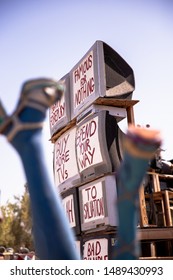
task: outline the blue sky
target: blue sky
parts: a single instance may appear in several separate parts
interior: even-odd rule
[[[164,139],[163,146],[165,150],[162,156],[166,159],[173,159],[173,132],[172,128],[173,86],[172,70],[173,60],[173,21],[172,17],[173,5],[171,0],[126,0],[122,1],[110,0],[104,1],[100,0],[82,1],[76,0],[72,1],[68,0],[59,1],[53,0],[22,1],[16,0],[1,0],[0,5],[0,96],[9,114],[13,111],[19,97],[21,85],[25,80],[42,76],[59,79],[71,70],[71,69],[97,40],[103,40],[118,52],[130,65],[134,69],[136,88],[132,98],[140,101],[134,108],[136,124],[144,125],[149,124],[154,128],[160,129]],[[1,204],[12,199],[14,195],[21,195],[24,190],[25,178],[19,157],[3,136],[0,136],[0,162],[1,172],[0,176]],[[48,171],[53,183],[52,160],[52,153],[53,147],[50,142],[49,121],[47,116],[43,133],[43,144],[45,149]]]

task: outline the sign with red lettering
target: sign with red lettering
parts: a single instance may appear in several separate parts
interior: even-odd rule
[[[78,64],[76,69],[74,69],[72,73],[73,77],[73,88],[72,90],[74,107],[75,109],[82,103],[84,103],[86,98],[91,95],[95,92],[95,88],[94,71],[93,55],[93,51],[91,51],[83,60],[80,64]]]
[[[108,260],[108,239],[104,238],[99,238],[101,239],[92,239],[84,243],[83,258],[85,260]]]
[[[90,221],[94,221],[105,217],[104,200],[102,184],[102,182],[98,182],[93,185],[89,186],[88,186],[81,191],[82,193],[82,200],[83,210],[82,208],[83,223],[85,223]]]
[[[70,105],[71,107],[70,100],[70,77],[69,73],[65,75],[65,76],[61,78],[59,82],[63,84],[65,89],[64,93],[59,101],[58,101],[50,107],[49,112],[49,116],[50,130],[51,136],[54,134],[69,123],[71,119],[70,112]]]
[[[76,147],[77,159],[79,170],[80,172],[87,168],[91,166],[99,163],[103,161],[103,160],[99,143],[98,121],[98,116],[92,119],[91,119],[87,122],[77,128],[76,135]]]
[[[76,117],[92,104],[96,100],[103,97],[114,97],[117,99],[121,98],[127,99],[131,98],[134,87],[135,86],[133,70],[119,54],[108,45],[102,41],[96,41],[95,43],[79,61],[70,71],[70,90],[72,99],[71,106],[71,119],[74,119]]]
[[[72,177],[79,175],[77,163],[76,161],[75,144],[76,127],[74,127],[70,129],[65,133],[59,137],[55,143],[54,150],[54,166],[55,182],[56,186],[58,186],[63,183],[65,183],[68,179],[68,183]]]
[[[75,216],[74,205],[74,201],[73,196],[72,194],[68,196],[63,199],[62,200],[63,206],[64,208],[69,221],[70,225],[72,228],[76,226]]]
[[[60,120],[64,117],[66,116],[65,103],[65,98],[63,94],[62,97],[62,98],[50,107],[50,113],[49,117],[50,121],[50,129],[54,134],[55,130],[56,129],[54,129],[57,125]]]
[[[114,229],[117,225],[117,217],[116,200],[117,196],[116,183],[115,174],[111,175],[107,175],[98,179],[88,183],[79,187],[79,191],[80,211],[81,230],[84,232],[96,231],[102,228],[110,229]]]

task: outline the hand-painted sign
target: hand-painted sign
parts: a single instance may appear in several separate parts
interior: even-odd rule
[[[93,45],[79,62],[71,69],[70,74],[70,89],[72,98],[71,107],[71,119],[73,119],[79,115],[85,109],[95,101],[100,98],[107,97],[112,97],[117,99],[121,98],[126,99],[131,99],[132,93],[135,86],[133,70],[119,54],[113,49],[108,45],[102,41],[96,41],[94,45]]]
[[[103,161],[99,143],[98,121],[98,117],[95,117],[77,128],[76,135],[76,146],[77,160],[80,172],[85,169],[95,164],[99,163]]]
[[[82,211],[83,221],[84,223],[102,218],[104,218],[105,214],[104,205],[104,199],[103,195],[102,182],[99,182],[95,184],[82,189],[82,197],[83,213]]]
[[[65,90],[60,100],[56,102],[50,108],[49,112],[49,116],[50,130],[51,136],[53,135],[69,123],[71,119],[70,118],[70,79],[69,74],[66,74],[59,82],[63,84],[65,89]]]
[[[63,95],[61,100],[58,101],[50,107],[50,128],[52,131],[54,127],[57,123],[59,121],[64,117],[66,113],[65,106],[65,100],[64,95]]]
[[[73,195],[72,194],[62,199],[62,203],[64,208],[69,221],[70,225],[72,228],[76,226],[75,216],[74,203]]]
[[[108,260],[108,239],[104,238],[99,238],[101,239],[92,239],[88,241],[87,240],[84,244],[83,259],[86,260]]]
[[[81,222],[81,230],[84,232],[96,231],[99,229],[106,228],[115,228],[117,225],[117,219],[116,198],[117,196],[115,175],[108,175],[97,179],[79,187],[80,214]]]
[[[55,180],[56,186],[58,186],[69,179],[78,174],[79,174],[76,159],[75,147],[75,143],[76,127],[73,127],[73,128],[69,130],[65,133],[59,137],[55,143],[54,150],[54,168]]]
[[[94,70],[93,55],[93,51],[91,51],[84,59],[81,63],[77,65],[77,68],[73,70],[73,96],[74,108],[77,108],[80,104],[84,102],[87,97],[94,93],[95,89]]]

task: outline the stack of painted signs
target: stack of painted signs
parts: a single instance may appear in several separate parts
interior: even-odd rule
[[[76,235],[76,248],[80,251],[82,259],[92,260],[93,259],[111,259],[113,250],[116,243],[116,228],[118,224],[116,214],[116,173],[123,156],[123,140],[124,134],[119,127],[118,124],[121,120],[126,118],[126,109],[114,106],[98,105],[97,102],[100,99],[106,100],[111,99],[131,99],[134,88],[134,78],[133,71],[129,65],[109,46],[101,41],[96,41],[95,43],[79,62],[74,66],[72,70],[61,79],[65,86],[65,93],[62,99],[55,104],[50,109],[50,129],[52,142],[54,143],[54,155],[53,164],[55,183],[57,190],[62,197],[63,205],[69,219],[70,226]]]

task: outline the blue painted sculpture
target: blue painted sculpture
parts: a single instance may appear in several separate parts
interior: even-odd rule
[[[124,159],[121,164],[117,177],[117,185],[118,189],[117,200],[117,207],[119,223],[118,230],[118,245],[115,251],[115,259],[124,259],[128,260],[139,259],[140,249],[139,243],[137,239],[137,231],[138,215],[139,189],[140,187],[149,165],[149,160],[153,158],[155,153],[161,144],[161,139],[159,130],[152,130],[144,128],[136,127],[131,125],[129,126],[124,144],[125,151],[124,155]]]
[[[63,86],[52,79],[43,79],[29,80],[23,85],[20,98],[15,111],[11,116],[7,116],[1,103],[0,110],[0,133],[6,136],[8,140],[18,153],[22,161],[28,185],[30,197],[33,223],[33,233],[34,237],[36,254],[39,259],[46,260],[77,260],[81,258],[77,253],[75,247],[75,238],[69,226],[69,223],[62,207],[60,198],[56,192],[55,188],[50,181],[45,164],[43,147],[42,146],[42,129],[48,107],[55,103],[60,98],[64,91]],[[118,245],[115,252],[115,259],[134,259],[138,258],[139,245],[136,239],[138,204],[138,191],[148,166],[148,162],[152,157],[161,143],[158,131],[143,129],[135,127],[130,127],[127,133],[127,137],[125,143],[125,152],[124,159],[119,170],[117,179],[118,187],[117,209],[119,217],[118,238]]]

